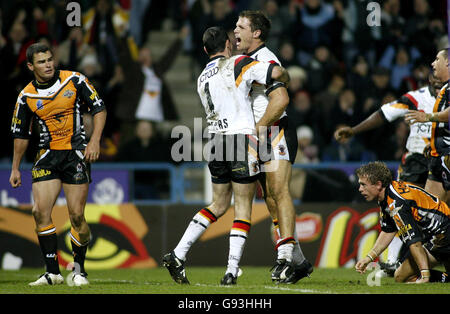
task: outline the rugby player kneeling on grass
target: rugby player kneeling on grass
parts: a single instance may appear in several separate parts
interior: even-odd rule
[[[401,239],[409,248],[409,255],[395,272],[394,277],[396,282],[413,282],[417,283],[436,282],[449,282],[450,260],[450,208],[437,197],[417,186],[400,181],[393,181],[391,172],[385,163],[377,161],[369,163],[357,169],[356,173],[359,179],[359,191],[367,201],[377,201],[380,207],[380,217],[381,231],[373,247],[367,256],[358,261],[355,266],[356,271],[364,273],[369,263],[373,262],[388,246],[397,233]],[[431,269],[439,264],[443,264],[446,272]]]

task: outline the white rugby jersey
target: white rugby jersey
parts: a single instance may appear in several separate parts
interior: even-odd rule
[[[427,113],[432,113],[436,98],[429,92],[432,87],[426,86],[414,91],[411,91],[405,94],[398,99],[390,103],[384,104],[380,109],[387,121],[391,122],[401,117],[404,117],[408,110],[418,110]],[[427,122],[425,123],[415,123],[410,126],[410,132],[407,140],[406,147],[409,152],[422,154],[425,147],[430,141],[432,129],[432,122]]]
[[[256,123],[261,119],[265,112],[269,101],[267,94],[273,89],[283,84],[279,82],[274,82],[271,86],[267,86],[267,84],[260,84],[254,83],[251,93],[252,101],[252,105]],[[281,65],[280,61],[272,51],[271,51],[263,44],[255,50],[246,54],[255,60],[262,61],[272,63],[277,65]],[[285,116],[287,114],[284,112],[281,117]]]
[[[200,75],[197,81],[197,91],[199,95],[206,114],[206,118],[208,125],[208,131],[211,133],[234,134],[256,134],[254,117],[251,105],[251,99],[249,95],[252,84],[255,81],[261,84],[270,84],[272,80],[271,77],[272,70],[275,64],[257,61],[247,56],[239,55],[230,58],[226,58],[222,56],[217,57],[210,60]]]

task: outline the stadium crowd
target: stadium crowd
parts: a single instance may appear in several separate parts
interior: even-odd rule
[[[2,1],[0,9],[0,66],[3,95],[2,134],[8,134],[12,113],[18,92],[33,78],[27,67],[25,52],[28,46],[41,40],[52,47],[58,69],[77,69],[92,81],[108,107],[108,119],[104,134],[101,161],[170,161],[170,138],[165,138],[154,132],[154,125],[165,120],[177,121],[179,116],[172,95],[177,91],[166,86],[163,76],[179,53],[189,55],[200,68],[204,66],[207,57],[202,48],[201,35],[206,28],[215,25],[223,26],[232,34],[239,12],[246,9],[261,9],[271,18],[272,28],[267,46],[274,51],[291,75],[289,113],[290,125],[296,128],[300,143],[297,162],[400,160],[404,152],[409,127],[402,121],[362,134],[344,144],[334,141],[333,132],[340,125],[355,125],[367,117],[385,103],[395,100],[406,92],[427,84],[428,74],[437,49],[447,46],[446,2],[442,0],[379,0],[380,15],[371,22],[379,20],[379,25],[370,23],[368,15],[378,13],[369,10],[367,5],[375,1],[359,0],[176,0],[161,1],[141,0],[79,0],[82,17],[80,27],[67,25],[67,1],[60,0],[14,1]],[[153,62],[147,42],[151,30],[161,29],[168,20],[172,30],[179,30],[180,34],[173,43],[168,42],[168,50],[163,61]],[[149,113],[136,117],[147,78],[159,77],[161,94],[160,103]],[[5,138],[0,153],[0,162],[10,162],[12,154],[12,137]],[[136,137],[131,139],[137,119],[150,121],[141,125]],[[30,151],[26,157],[30,162],[35,155]],[[140,160],[129,160],[129,156],[139,156]],[[129,154],[131,146],[135,153]]]

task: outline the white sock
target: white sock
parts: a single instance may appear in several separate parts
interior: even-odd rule
[[[403,244],[403,243],[399,237],[395,236],[392,241],[389,245],[388,248],[388,252],[387,263],[393,263],[397,261],[400,250]]]
[[[186,260],[186,256],[191,247],[206,230],[210,224],[217,220],[213,214],[208,210],[204,208],[197,213],[193,218],[187,228],[185,232],[179,242],[174,251],[176,257],[182,260]]]
[[[235,220],[232,228],[230,232],[229,243],[230,246],[229,249],[228,263],[226,273],[231,273],[235,276],[237,276],[239,268],[239,264],[242,256],[250,228],[250,223],[246,221],[240,220]]]

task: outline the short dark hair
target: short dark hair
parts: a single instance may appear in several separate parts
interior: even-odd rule
[[[266,14],[261,11],[257,10],[256,11],[252,10],[243,10],[239,15],[239,17],[246,18],[250,21],[250,25],[251,29],[252,32],[258,30],[260,30],[261,33],[259,39],[265,42],[267,39],[269,35],[271,27],[271,22],[267,16],[266,15]]]
[[[226,41],[229,40],[228,34],[224,28],[220,27],[210,27],[204,32],[203,37],[203,44],[205,48],[208,55],[212,55],[224,50],[226,45]]]
[[[51,50],[46,44],[40,43],[34,43],[27,48],[26,53],[27,62],[33,64],[34,53],[35,54],[40,53],[44,53]]]
[[[449,48],[443,48],[439,50],[438,53],[442,51],[445,59],[448,60],[448,52]]]
[[[370,162],[362,166],[356,170],[356,173],[359,178],[366,177],[371,184],[374,184],[381,180],[382,187],[387,187],[392,181],[392,174],[390,170],[384,162],[378,161]]]

